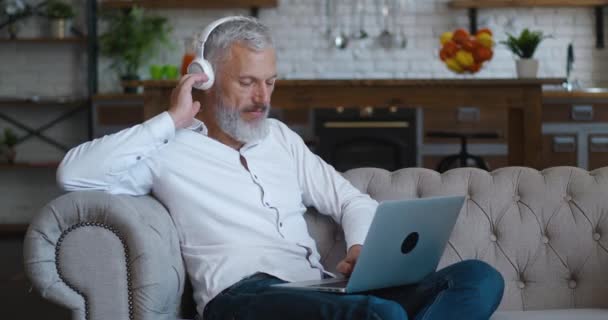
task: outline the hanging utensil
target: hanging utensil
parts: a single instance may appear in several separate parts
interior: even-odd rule
[[[399,31],[399,44],[400,48],[404,49],[407,48],[408,42],[408,38],[404,31],[405,27],[402,22],[398,27]],[[398,14],[397,16],[402,18],[401,21],[403,21],[406,14],[406,8],[408,0],[400,0],[399,3],[399,7]]]
[[[339,49],[345,49],[348,45],[348,37],[340,26],[338,22],[339,18],[339,9],[338,0],[333,0],[333,17],[335,24],[335,28],[337,32],[337,33],[334,39],[334,46]]]
[[[337,6],[337,0],[325,0],[325,7],[326,37],[331,46],[339,49],[343,49],[347,47],[348,43],[348,38],[343,31],[339,31],[338,21]]]
[[[393,33],[389,29],[389,14],[390,10],[389,5],[389,0],[384,0],[381,5],[378,6],[380,9],[381,18],[383,26],[383,30],[381,32],[378,36],[378,42],[382,48],[391,49],[394,45],[394,37]],[[378,0],[379,5],[380,0]]]
[[[356,14],[358,18],[358,27],[353,36],[356,39],[362,40],[367,38],[368,34],[365,29],[365,0],[359,0],[356,7],[357,10]]]

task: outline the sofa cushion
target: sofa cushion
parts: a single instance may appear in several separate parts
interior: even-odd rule
[[[579,320],[603,320],[608,319],[608,309],[561,309],[557,310],[547,310],[525,311],[499,311],[494,314],[490,320],[570,320],[574,319]]]
[[[441,174],[431,170],[419,168],[407,168],[392,172],[379,169],[353,169],[343,174],[356,187],[378,201],[452,195],[466,195],[466,200],[440,264],[440,268],[462,260],[475,259],[485,261],[500,271],[505,280],[505,291],[500,310],[544,310],[578,308],[608,308],[608,209],[608,168],[602,168],[591,172],[571,167],[557,167],[539,171],[530,168],[508,167],[489,172],[473,168],[457,168]],[[319,250],[325,253],[331,250]]]

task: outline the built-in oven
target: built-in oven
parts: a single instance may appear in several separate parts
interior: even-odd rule
[[[342,172],[353,168],[364,167],[375,167],[393,171],[401,168],[416,166],[416,114],[415,109],[395,106],[389,107],[368,107],[359,107],[317,108],[313,110],[314,127],[317,140],[316,152],[327,162]]]

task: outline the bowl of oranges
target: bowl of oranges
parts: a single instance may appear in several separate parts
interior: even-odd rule
[[[479,72],[485,63],[491,60],[493,56],[493,49],[494,45],[493,34],[490,29],[484,28],[477,31],[474,35],[463,29],[458,29],[452,32],[446,32],[442,34],[440,38],[441,46],[439,53],[439,57],[450,70],[459,74],[473,74]]]

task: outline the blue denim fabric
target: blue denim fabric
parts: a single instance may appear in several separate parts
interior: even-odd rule
[[[336,320],[340,319],[401,320],[409,319],[422,320],[439,319],[462,320],[487,320],[497,308],[502,298],[504,287],[504,279],[494,268],[483,262],[475,260],[467,260],[447,267],[430,275],[418,284],[370,291],[360,294],[347,295],[310,291],[303,291],[271,287],[272,284],[285,282],[265,274],[257,274],[239,282],[220,294],[207,305],[203,319],[208,320],[270,320],[279,319],[306,320],[317,319]]]

